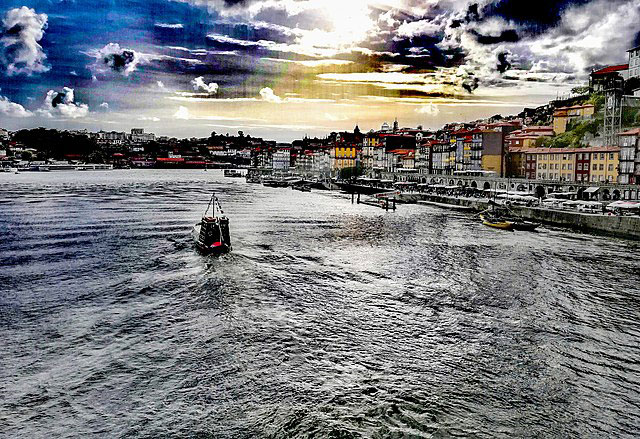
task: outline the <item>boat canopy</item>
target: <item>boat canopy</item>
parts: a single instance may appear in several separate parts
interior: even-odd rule
[[[629,209],[640,209],[640,202],[626,201],[616,201],[612,203],[611,203],[607,206],[608,208]]]
[[[589,187],[583,192],[585,193],[592,194],[596,193],[601,189],[598,187]]]

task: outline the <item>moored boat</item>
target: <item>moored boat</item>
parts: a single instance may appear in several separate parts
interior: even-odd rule
[[[195,225],[192,230],[192,235],[197,249],[204,254],[223,254],[232,251],[230,236],[229,225],[229,220],[225,215],[214,193],[200,222]],[[210,208],[212,211],[212,216],[208,216]]]
[[[483,224],[487,226],[499,229],[506,230],[514,230],[514,222],[510,221],[499,218],[492,217],[486,214],[480,214],[480,218]]]
[[[542,224],[538,223],[519,219],[517,219],[513,221],[513,228],[514,230],[523,231],[535,231]]]

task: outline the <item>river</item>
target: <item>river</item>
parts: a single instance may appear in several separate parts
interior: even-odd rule
[[[131,171],[0,174],[0,436],[15,438],[56,437],[364,438],[499,437],[634,437],[640,430],[640,243],[549,228],[534,233],[498,231],[483,226],[469,214],[416,205],[401,205],[395,213],[352,203],[346,195],[326,192],[301,193],[287,189],[268,188],[222,177],[221,171]],[[230,220],[234,252],[219,258],[196,254],[189,233],[215,190]]]

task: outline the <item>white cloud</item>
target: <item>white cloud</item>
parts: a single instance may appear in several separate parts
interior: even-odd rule
[[[166,87],[164,83],[161,81],[157,81],[156,83],[157,87],[164,91],[166,91]]]
[[[25,109],[22,105],[12,102],[8,98],[4,96],[0,96],[0,114],[9,117],[17,118],[21,118],[32,117],[34,114],[30,111]]]
[[[86,117],[89,113],[89,109],[88,105],[80,103],[76,103],[74,99],[74,90],[68,87],[64,87],[62,92],[58,92],[54,90],[49,90],[46,97],[43,105],[38,111],[38,113],[46,117],[52,117],[56,116],[65,118],[74,119]]]
[[[99,106],[101,109],[108,110],[109,108],[109,104],[106,102],[104,102],[99,105]]]
[[[138,121],[143,121],[158,122],[162,119],[155,117],[153,117],[144,116],[139,118],[138,117]],[[188,111],[187,110],[187,114],[188,116]],[[180,108],[184,108],[186,107],[182,107]],[[187,117],[187,118],[188,119],[190,117]]]
[[[431,116],[435,116],[439,114],[440,112],[439,108],[438,106],[431,103],[430,104],[424,105],[419,107],[415,110],[417,113]]]
[[[208,84],[205,82],[203,76],[193,79],[191,82],[194,90],[199,91],[203,91],[208,94],[212,95],[217,93],[219,88],[218,84],[213,82]]]
[[[30,75],[34,73],[42,73],[51,69],[45,63],[46,55],[38,42],[43,38],[48,18],[46,14],[37,14],[34,9],[24,7],[8,10],[2,22],[2,29],[0,41],[0,63],[4,65],[8,76],[23,74]]]
[[[276,95],[272,89],[268,87],[264,87],[266,88],[261,89],[259,93],[263,101],[271,103],[276,103],[278,104],[283,102],[282,98]]]
[[[181,106],[179,108],[174,115],[174,118],[181,120],[188,120],[191,118],[190,113],[187,107]]]
[[[168,23],[155,23],[156,28],[157,27],[171,29],[183,29],[183,25],[180,23],[174,23],[176,24]]]

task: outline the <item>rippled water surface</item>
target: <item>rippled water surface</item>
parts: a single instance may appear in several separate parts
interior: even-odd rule
[[[91,172],[0,174],[0,437],[101,437],[328,438],[531,437],[634,437],[640,430],[640,244],[548,228],[536,233],[509,233],[485,228],[469,215],[423,206],[402,206],[393,214],[366,205],[352,205],[346,196],[335,193],[305,193],[246,184],[243,180],[224,179],[219,172],[116,171]],[[231,221],[234,252],[219,259],[197,255],[188,236],[192,225],[199,219],[212,191],[216,191]]]

